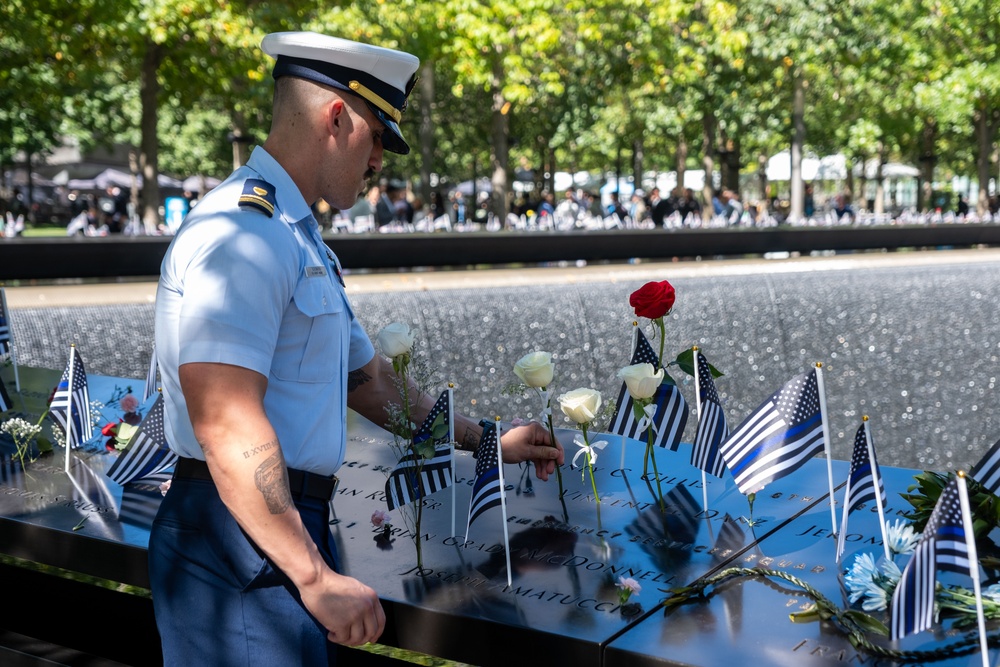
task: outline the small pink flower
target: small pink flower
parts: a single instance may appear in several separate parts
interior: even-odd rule
[[[159,489],[161,493],[164,497],[170,488],[172,480],[168,480],[163,482],[159,485]]]
[[[531,422],[527,420],[517,417],[512,420],[511,424],[515,427],[525,425]]]
[[[121,398],[119,403],[122,410],[127,413],[135,412],[139,406],[139,401],[133,394],[127,394]]]
[[[387,525],[391,524],[391,517],[386,511],[380,510],[375,510],[371,517],[371,524],[377,529]]]
[[[633,593],[638,596],[641,591],[641,586],[637,581],[632,578],[627,578],[620,575],[618,583],[614,585],[619,589],[619,597],[621,604],[625,604]]]

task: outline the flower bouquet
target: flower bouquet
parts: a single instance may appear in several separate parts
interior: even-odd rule
[[[384,355],[391,359],[401,403],[387,406],[389,428],[393,435],[393,446],[399,458],[399,464],[390,472],[386,487],[386,498],[389,509],[412,510],[412,532],[416,546],[418,567],[422,567],[421,526],[424,496],[439,488],[427,488],[424,471],[432,468],[440,472],[446,481],[441,488],[452,484],[451,416],[451,398],[450,389],[441,396],[419,430],[413,420],[414,401],[424,393],[418,389],[418,396],[411,396],[412,388],[418,386],[419,377],[415,379],[412,364],[412,351],[414,335],[407,324],[397,322],[388,325],[378,333],[377,342]],[[372,520],[374,526],[382,528],[383,538],[378,543],[381,549],[392,543],[389,539],[389,522],[386,515],[377,513]],[[404,521],[410,522],[411,518],[403,511]]]

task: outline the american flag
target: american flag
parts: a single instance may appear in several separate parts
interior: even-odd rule
[[[2,378],[0,378],[0,413],[6,412],[8,410],[12,407],[12,401],[7,391]]]
[[[754,411],[722,444],[720,449],[741,493],[747,494],[759,491],[769,483],[792,473],[824,448],[823,423],[815,368],[792,379]]]
[[[151,396],[157,393],[158,388],[157,381],[157,375],[158,365],[156,351],[154,346],[151,352],[150,361],[145,384],[144,391],[143,402]]]
[[[675,450],[680,443],[688,416],[688,408],[678,388],[669,382],[660,385],[652,400],[656,408],[653,419],[656,428],[654,438],[654,445]],[[648,438],[647,431],[638,434],[638,423],[633,410],[633,401],[623,381],[609,431],[635,439],[644,440]],[[631,364],[650,363],[656,369],[660,368],[659,360],[643,333],[637,330],[637,338]]]
[[[3,288],[0,288],[0,357],[10,355],[12,355],[12,338],[7,310],[5,292]]]
[[[701,403],[698,426],[690,460],[692,465],[716,477],[721,477],[725,466],[725,462],[719,452],[719,446],[730,434],[719,396],[715,387],[710,367],[705,356],[695,350],[696,364],[695,364]]]
[[[412,449],[402,456],[386,481],[386,500],[389,511],[451,486],[453,482],[451,441],[452,436],[448,429],[451,411],[450,392],[446,390],[441,395],[428,414],[421,427],[414,435],[414,444],[417,445],[430,440],[435,444],[434,456],[429,459],[423,458],[419,453]]]
[[[969,474],[974,479],[987,490],[994,495],[1000,494],[1000,441],[997,441],[984,456],[972,469]]]
[[[499,446],[496,426],[492,424],[485,424],[482,438],[476,454],[477,460],[466,533],[468,535],[468,527],[481,515],[489,509],[500,505],[503,492],[499,467]]]
[[[83,363],[75,348],[71,346],[70,359],[51,402],[49,413],[53,420],[67,432],[69,448],[78,448],[88,441],[93,435],[90,413],[90,403],[87,378]],[[70,387],[70,376],[72,376],[72,387]],[[71,410],[72,418],[68,418]]]
[[[848,514],[865,503],[876,500],[876,482],[882,506],[885,507],[887,503],[885,489],[873,448],[871,459],[869,457],[867,423],[863,421],[856,434],[849,476],[845,493],[843,516],[838,539],[837,556],[838,562],[844,551],[848,518]]]
[[[969,548],[966,540],[974,537],[965,533],[963,512],[967,510],[963,505],[958,484],[966,484],[965,478],[955,477],[945,487],[893,594],[892,605],[891,633],[893,641],[932,627],[934,616],[934,599],[937,568],[971,576],[978,576],[978,562],[974,575],[970,569]]]
[[[131,481],[146,478],[163,471],[176,463],[178,456],[169,449],[165,439],[164,424],[164,407],[162,395],[158,395],[153,405],[140,424],[124,450],[107,472],[108,477],[122,486]]]

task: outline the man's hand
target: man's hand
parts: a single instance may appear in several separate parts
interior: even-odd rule
[[[525,461],[534,461],[536,476],[541,480],[546,481],[551,473],[555,473],[555,466],[564,464],[564,451],[558,440],[553,443],[546,427],[536,421],[525,425],[516,427],[502,433],[501,438],[504,463],[519,463]]]
[[[337,574],[331,570],[325,570],[315,583],[300,587],[303,604],[328,631],[328,639],[332,642],[347,646],[357,646],[376,641],[384,630],[385,615],[375,591],[355,579]]]

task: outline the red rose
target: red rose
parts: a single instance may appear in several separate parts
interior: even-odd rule
[[[669,313],[675,301],[675,290],[667,280],[659,282],[650,282],[644,285],[630,295],[629,302],[634,309],[637,317],[645,317],[651,319],[657,319]]]

